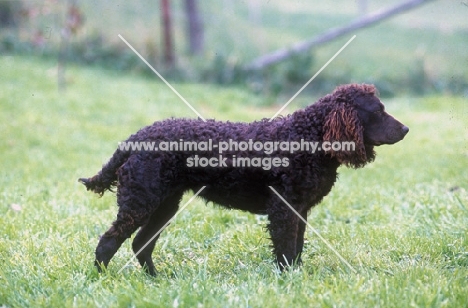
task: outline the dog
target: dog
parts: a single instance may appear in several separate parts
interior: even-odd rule
[[[140,142],[165,147],[169,144],[180,146],[186,141],[205,145],[197,151],[171,148],[164,150],[126,149],[118,148],[109,161],[96,176],[78,179],[87,189],[100,195],[116,186],[118,211],[117,217],[110,228],[100,239],[96,249],[95,264],[99,271],[108,264],[123,242],[140,228],[133,241],[132,247],[141,266],[151,275],[157,275],[151,255],[159,235],[153,236],[168,223],[177,211],[183,194],[188,191],[199,192],[199,197],[230,209],[237,209],[268,216],[269,223],[267,227],[273,244],[273,253],[279,268],[283,270],[290,265],[301,263],[306,224],[269,188],[274,188],[295,210],[305,220],[310,209],[317,204],[329,193],[337,178],[337,168],[342,165],[358,169],[375,159],[374,147],[386,144],[393,144],[403,139],[410,129],[385,112],[374,85],[362,84],[349,84],[337,87],[334,92],[321,98],[315,103],[284,117],[279,117],[270,121],[266,119],[249,123],[235,122],[205,121],[194,119],[167,119],[143,128],[126,140],[126,144],[136,144]],[[324,150],[291,151],[299,145],[321,145]],[[355,147],[346,149],[329,146],[349,143]],[[239,147],[232,149],[225,149],[226,144]],[[221,144],[225,151],[220,153]]]

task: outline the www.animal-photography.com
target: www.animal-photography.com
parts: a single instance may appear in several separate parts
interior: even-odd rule
[[[463,307],[468,305],[468,69],[468,23],[468,5],[462,1],[423,0],[295,1],[264,0],[234,1],[92,1],[86,0],[46,1],[0,1],[0,125],[3,137],[0,206],[0,307]]]

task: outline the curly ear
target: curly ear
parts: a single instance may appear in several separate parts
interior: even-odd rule
[[[341,163],[356,168],[364,166],[368,161],[366,150],[364,143],[363,128],[358,117],[357,112],[350,104],[340,103],[325,117],[324,130],[323,142],[327,141],[331,143],[336,142],[354,142],[354,149],[348,150],[341,149],[337,150],[330,149],[327,153],[336,158]]]

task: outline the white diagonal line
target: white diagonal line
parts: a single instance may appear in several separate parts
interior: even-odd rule
[[[144,249],[148,246],[150,242],[162,232],[176,217],[179,214],[199,195],[206,186],[203,186],[187,201],[171,219],[164,225],[152,236],[150,240],[148,240],[146,244],[142,246],[142,248],[136,252],[134,256],[118,271],[118,274],[120,274],[124,268],[128,266],[139,254]]]
[[[328,247],[331,250],[338,256],[343,263],[345,263],[356,275],[357,271],[351,266],[351,264],[344,259],[331,245],[328,241],[323,238],[318,231],[309,224],[306,219],[303,218],[286,200],[271,186],[268,187],[288,206],[305,224],[323,241]]]
[[[162,75],[147,62],[123,37],[119,34],[118,36],[144,63],[162,80],[179,98],[199,117],[205,122],[207,121],[202,117],[200,113],[196,111],[190,103],[181,95],[169,84]]]
[[[293,100],[315,79],[337,56],[347,47],[356,36],[355,34],[340,50],[336,52],[334,56],[327,62],[322,67],[305,85],[285,104],[279,109],[275,115],[271,117],[269,121],[271,121],[287,107],[291,102]]]

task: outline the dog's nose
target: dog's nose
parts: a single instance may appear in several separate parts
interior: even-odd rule
[[[409,131],[409,127],[405,126],[403,126],[402,129],[403,134],[406,135]]]

